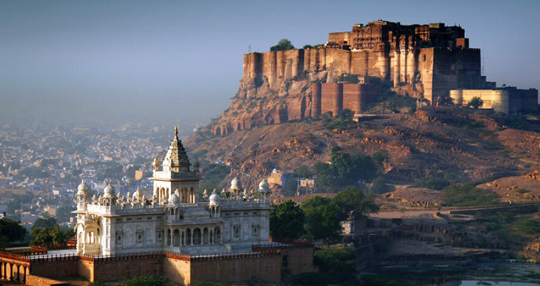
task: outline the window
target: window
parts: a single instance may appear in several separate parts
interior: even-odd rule
[[[283,255],[282,260],[282,266],[284,267],[288,267],[288,257],[287,255]]]
[[[258,236],[258,227],[259,226],[255,225],[253,226],[252,227],[252,235],[254,236]]]
[[[162,241],[163,236],[161,231],[158,231],[157,234],[157,241]]]
[[[161,216],[157,216],[158,221],[159,219],[163,219],[162,218]]]
[[[122,244],[122,236],[121,234],[117,234],[116,237],[116,244],[118,245]]]
[[[121,218],[117,218],[116,220],[117,222],[121,222],[123,220]]]
[[[127,221],[132,221],[132,218],[127,218]]]
[[[240,227],[239,225],[235,225],[233,229],[234,237],[240,237]]]
[[[147,217],[147,220],[152,220],[152,217]]]
[[[138,222],[139,221],[142,220],[142,217],[137,217]]]
[[[142,230],[138,230],[136,234],[136,242],[138,243],[142,243],[143,241],[143,232]]]

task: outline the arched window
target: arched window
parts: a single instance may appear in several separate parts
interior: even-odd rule
[[[209,233],[207,228],[204,228],[203,233],[203,244],[209,244]]]
[[[215,227],[214,232],[214,243],[220,243],[221,241],[221,234],[220,229],[219,227]]]
[[[173,235],[173,246],[180,246],[180,233],[178,229],[175,229]]]
[[[193,235],[193,244],[196,245],[200,245],[201,243],[201,232],[200,228],[196,228],[195,230],[194,228]]]
[[[191,241],[191,230],[188,228],[186,231],[186,245],[190,245],[192,244]]]

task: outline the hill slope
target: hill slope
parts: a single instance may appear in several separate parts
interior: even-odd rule
[[[412,114],[383,114],[362,118],[360,123],[329,118],[307,119],[275,125],[258,126],[247,130],[236,131],[226,136],[215,136],[207,128],[186,139],[184,143],[193,157],[197,157],[201,160],[211,162],[222,160],[230,164],[233,171],[229,177],[240,176],[246,187],[256,187],[256,183],[262,178],[267,176],[275,168],[286,171],[291,171],[301,165],[311,166],[317,162],[329,162],[331,148],[337,146],[350,153],[358,152],[371,155],[378,151],[385,150],[390,154],[384,164],[385,174],[389,180],[398,183],[408,183],[426,176],[441,176],[446,173],[454,173],[458,181],[478,180],[491,176],[509,176],[523,174],[537,167],[540,157],[540,134],[536,132],[537,125],[494,114],[493,112],[451,107],[425,107]],[[534,131],[527,131],[509,128],[507,124],[526,126]]]

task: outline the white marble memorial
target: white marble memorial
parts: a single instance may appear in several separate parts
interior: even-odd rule
[[[229,191],[224,190],[219,193],[214,190],[209,196],[207,191],[199,198],[199,185],[200,177],[198,160],[191,164],[175,129],[175,136],[160,167],[157,157],[154,162],[153,187],[153,196],[149,200],[137,190],[132,194],[128,193],[124,196],[116,193],[114,187],[109,184],[101,194],[90,196],[88,185],[83,181],[78,187],[77,198],[77,223],[76,227],[77,243],[77,253],[88,255],[106,255],[158,251],[169,251],[190,254],[214,254],[248,249],[251,245],[269,243],[269,200],[270,192],[268,183],[264,180],[260,183],[258,192],[243,190],[238,179],[233,179]]]

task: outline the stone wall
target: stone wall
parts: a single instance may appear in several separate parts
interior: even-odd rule
[[[124,256],[104,258],[98,258],[94,259],[93,271],[94,273],[94,281],[116,281],[129,279],[140,276],[163,276],[163,256],[160,252],[154,255],[149,254],[141,255]]]
[[[353,84],[331,83],[313,83],[312,88],[313,92],[312,96],[314,104],[313,105],[314,109],[310,112],[316,116],[330,112],[335,116],[344,109],[348,109],[357,114],[361,113],[369,107],[369,104],[373,102],[377,94],[381,93],[381,89],[379,86],[367,84]]]
[[[183,285],[189,285],[191,282],[191,260],[184,256],[178,255],[172,254],[166,254],[163,264],[163,273],[165,277],[174,282]]]
[[[296,275],[301,273],[314,272],[318,272],[318,267],[313,264],[313,260],[314,248],[310,247],[302,248],[304,247],[293,247],[289,248],[282,248],[281,253],[282,259],[286,259],[283,257],[287,257],[287,264],[286,268],[289,269],[292,275]]]
[[[31,263],[30,273],[33,275],[45,277],[50,278],[57,278],[75,276],[78,274],[78,266],[79,256],[68,256],[66,257],[59,257],[57,258],[53,257],[41,260],[32,260]]]
[[[228,283],[245,281],[253,279],[276,283],[281,282],[281,256],[278,254],[274,255],[260,254],[247,255],[221,259],[201,260],[195,260],[191,262],[191,281],[204,282],[212,282],[219,281],[222,283]]]

